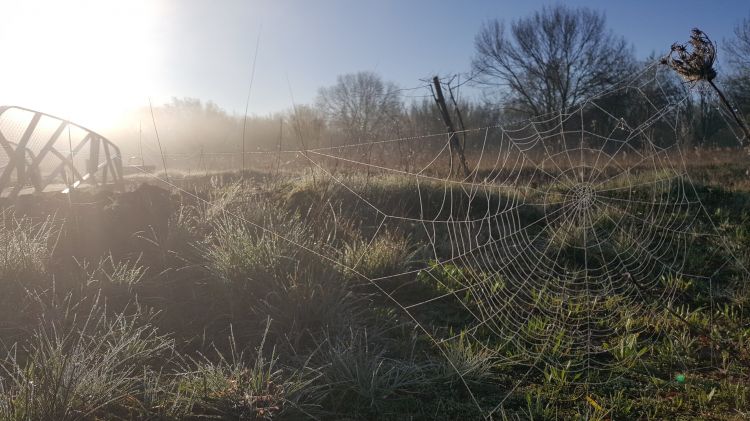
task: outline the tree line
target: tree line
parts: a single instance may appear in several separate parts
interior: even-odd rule
[[[655,55],[639,62],[630,44],[607,27],[604,13],[584,7],[554,5],[508,23],[496,19],[485,23],[476,34],[470,72],[460,81],[453,80],[447,88],[469,85],[482,94],[473,98],[459,97],[452,106],[459,109],[465,128],[478,128],[539,116],[569,112],[600,93],[607,91],[659,59]],[[315,102],[269,115],[247,117],[247,143],[249,151],[321,147],[445,132],[445,126],[426,82],[421,89],[404,89],[372,71],[339,75],[335,84],[320,88]],[[659,145],[677,141],[690,146],[738,146],[737,137],[733,135],[712,92],[691,86],[668,72],[661,72],[653,83],[631,81],[633,88],[604,97],[586,114],[586,130],[608,135],[621,121],[643,122],[657,108],[665,106],[677,98],[688,98],[678,106],[679,118],[664,125],[650,127],[652,139]],[[155,110],[167,151],[171,153],[194,153],[199,150],[233,152],[239,150],[244,117],[229,114],[213,103],[188,98],[174,100]],[[750,20],[749,16],[735,26],[733,37],[719,43],[721,53],[729,70],[718,79],[740,114],[750,120]],[[604,111],[622,117],[622,121],[612,120]],[[141,121],[149,121],[146,109]],[[135,134],[132,129],[128,136],[132,140]]]

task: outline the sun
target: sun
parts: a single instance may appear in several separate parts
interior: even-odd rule
[[[6,18],[0,30],[0,44],[3,50],[3,63],[0,72],[0,105],[20,105],[68,118],[97,130],[113,125],[125,110],[144,103],[161,67],[158,34],[158,23],[161,2],[151,0],[65,0],[28,0],[22,1],[0,0],[0,5]]]

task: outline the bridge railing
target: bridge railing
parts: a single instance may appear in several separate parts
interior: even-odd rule
[[[123,182],[122,159],[119,148],[112,142],[103,136],[87,128],[64,119],[41,112],[17,106],[0,106],[0,196],[14,198],[23,192],[41,192],[56,189],[67,192],[80,186],[84,183],[96,185],[112,184],[120,186]]]

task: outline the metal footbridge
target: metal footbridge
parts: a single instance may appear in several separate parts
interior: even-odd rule
[[[0,106],[0,197],[13,199],[22,194],[37,193],[48,191],[59,191],[67,193],[84,185],[112,185],[121,186],[123,182],[123,168],[120,150],[113,142],[92,130],[64,119],[45,113],[17,106]]]

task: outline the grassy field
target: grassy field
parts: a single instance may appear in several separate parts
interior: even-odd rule
[[[178,189],[143,187],[126,194],[78,191],[74,196],[29,197],[4,210],[0,246],[0,369],[0,420],[174,419],[480,419],[492,412],[493,419],[748,419],[750,413],[750,291],[746,269],[750,263],[750,187],[742,164],[704,162],[689,168],[693,193],[706,209],[688,225],[697,234],[681,252],[685,271],[703,277],[660,276],[641,292],[639,312],[611,311],[599,351],[593,358],[571,344],[532,349],[531,343],[514,339],[555,321],[538,316],[529,308],[515,308],[525,333],[502,332],[475,324],[490,298],[508,295],[477,292],[471,281],[489,277],[487,266],[449,260],[452,242],[439,229],[434,236],[418,220],[480,215],[512,196],[539,204],[535,194],[551,187],[540,183],[531,191],[498,190],[467,199],[461,184],[423,182],[400,176],[348,174],[340,185],[321,174],[226,173],[175,179]],[[520,226],[553,240],[556,234],[537,216],[545,210],[532,204],[517,209]],[[662,176],[644,171],[630,197],[653,197],[648,181]],[[560,260],[574,264],[582,259],[566,238],[557,252]],[[594,373],[575,369],[584,358],[608,368]],[[666,289],[675,291],[669,305],[652,305]],[[659,192],[664,202],[685,192],[677,189]],[[544,301],[543,289],[525,292]],[[403,216],[384,223],[382,214]],[[455,192],[446,211],[446,191]],[[603,222],[600,233],[615,229]],[[502,319],[502,315],[485,316],[481,320]],[[685,214],[670,210],[677,219]]]

